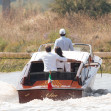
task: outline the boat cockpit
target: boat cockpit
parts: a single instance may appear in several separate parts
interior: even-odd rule
[[[49,74],[49,72],[44,72],[44,66],[43,62],[38,59],[41,55],[42,54],[46,51],[44,51],[44,46],[48,44],[43,44],[45,45],[41,45],[38,51],[39,52],[37,52],[32,55],[31,59],[27,65],[25,66],[24,70],[23,70],[25,74],[24,76],[24,80],[22,82],[23,85],[32,85],[37,81],[48,80]],[[92,50],[90,45],[86,44],[72,44],[75,45],[81,45],[79,46],[83,45],[84,46],[81,50],[79,47],[74,47],[74,51],[63,51],[63,54],[66,58],[73,59],[80,61],[82,61],[84,64],[89,62],[89,59],[92,58],[93,54],[92,56]],[[68,80],[77,81],[77,75],[79,78],[82,68],[83,68],[83,64],[79,63],[77,63],[71,62],[70,65],[70,71],[68,71],[68,72],[64,70],[62,71],[52,72],[51,75],[52,79],[55,80]],[[89,48],[89,52],[85,50],[88,49],[88,48],[84,48],[88,46]],[[80,83],[79,81],[80,85],[82,85],[81,81]],[[52,45],[54,44],[50,44],[48,45]],[[84,49],[85,51],[82,50]]]
[[[25,80],[23,84],[26,85],[33,85],[36,81],[47,80],[48,80],[49,74],[49,72],[44,72],[44,65],[42,61],[37,61],[35,62],[31,62],[30,68],[28,73],[29,73]],[[78,69],[80,65],[80,63],[70,63],[71,67],[71,72],[62,71],[61,73],[61,71],[51,72],[52,81],[53,80],[71,80],[76,81],[76,76]]]

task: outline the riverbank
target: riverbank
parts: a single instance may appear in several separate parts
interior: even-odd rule
[[[13,52],[0,52],[0,59],[30,59],[31,55],[32,55],[32,53],[22,52],[17,52],[19,53],[15,52],[17,53]],[[94,55],[98,56],[103,59],[111,59],[111,52],[93,52]]]
[[[0,72],[11,72],[18,71],[22,71],[23,68],[30,59],[19,59],[21,58],[16,59],[10,58],[12,59],[0,59]],[[105,73],[111,73],[111,59],[103,59],[102,68],[102,72]],[[99,70],[99,73],[101,73],[101,70]]]
[[[22,70],[26,63],[30,60],[31,56],[32,53],[28,53],[24,52],[26,53],[22,52],[18,53],[10,52],[0,52],[0,72],[7,72],[20,71]],[[102,72],[107,73],[111,73],[111,52],[94,52],[93,54],[98,56],[102,58],[103,61],[102,66]],[[101,73],[101,70],[99,70],[99,73]]]
[[[22,71],[23,68],[29,60],[30,59],[0,59],[0,72],[9,72]]]

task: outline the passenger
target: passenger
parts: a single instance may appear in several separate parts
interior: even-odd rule
[[[74,49],[72,43],[72,41],[68,38],[65,37],[66,34],[65,29],[60,29],[59,34],[60,34],[60,38],[56,39],[54,46],[54,50],[56,47],[60,47],[62,50],[67,51],[71,50],[72,52]]]
[[[57,67],[57,70],[61,72],[62,71],[70,72],[71,70],[70,63],[61,61],[57,61],[56,63]],[[55,54],[56,52],[59,56],[64,57],[62,51],[60,47],[56,47],[55,50]]]
[[[70,59],[64,58],[66,57],[61,57],[55,53],[56,54],[51,53],[51,46],[46,46],[45,48],[46,52],[38,59],[41,60],[42,60],[44,64],[44,71],[46,72],[53,71],[57,71],[56,62],[57,60],[66,62],[66,61],[70,62],[74,62],[77,60]]]
[[[63,61],[67,61],[67,58],[63,57],[60,57],[59,55],[51,53],[51,46],[46,46],[45,49],[46,50],[45,54],[41,55],[43,56],[38,59],[42,59],[42,60],[44,64],[44,71],[46,72],[53,71],[57,71],[56,62],[58,60]]]

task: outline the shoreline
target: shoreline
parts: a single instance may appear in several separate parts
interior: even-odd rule
[[[33,53],[21,52],[17,52],[19,53],[13,52],[0,52],[0,59],[30,59],[31,58],[31,54]],[[94,55],[98,56],[103,59],[111,59],[111,52],[93,52]]]
[[[10,52],[0,52],[0,72],[12,72],[19,71],[23,70],[23,69],[26,64],[30,59],[31,57],[31,53],[22,52],[18,53]],[[102,66],[102,72],[105,73],[111,73],[111,52],[94,52],[94,55],[101,57],[103,61]],[[100,69],[99,72],[100,73],[101,73]]]

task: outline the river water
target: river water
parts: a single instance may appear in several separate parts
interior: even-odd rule
[[[91,91],[89,91],[88,97],[85,97],[77,99],[70,99],[63,101],[54,101],[50,99],[38,100],[36,99],[31,101],[27,103],[21,104],[18,101],[18,95],[16,90],[17,82],[18,84],[18,79],[20,75],[21,72],[13,72],[11,73],[0,73],[0,111],[111,111],[111,74],[104,74],[103,73],[102,78],[100,74],[97,74],[96,79],[94,85],[94,89]]]

